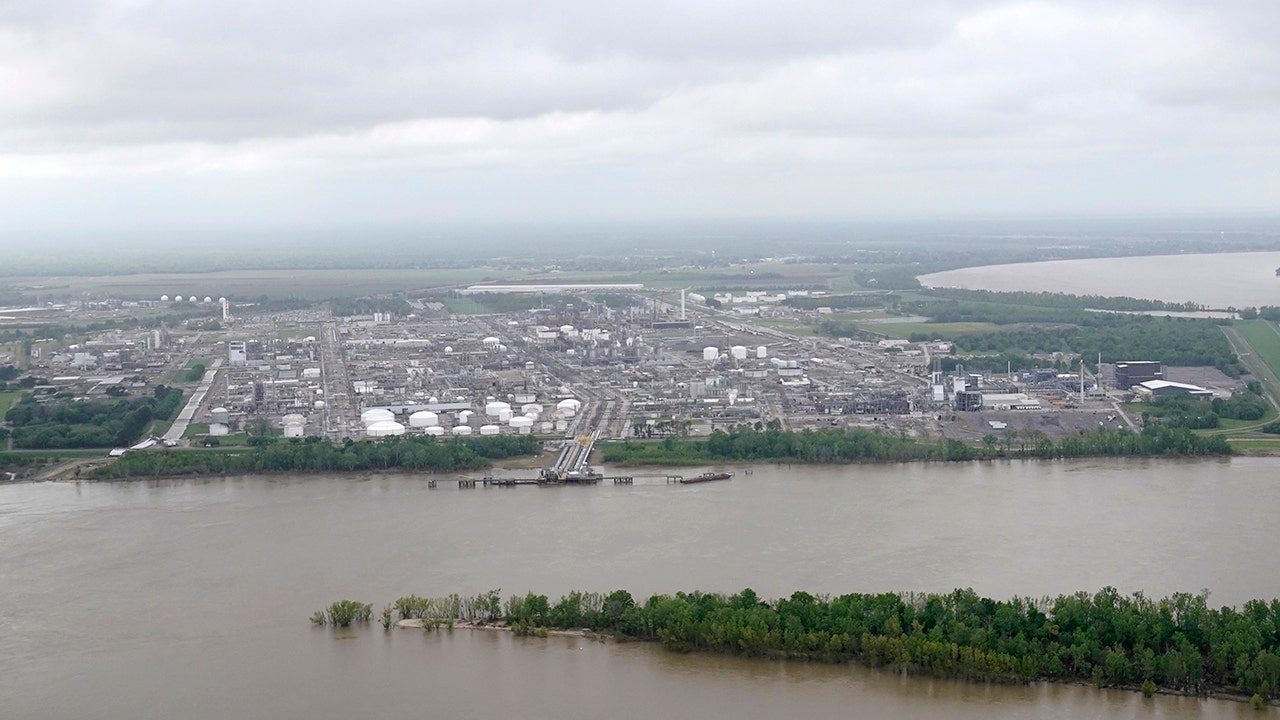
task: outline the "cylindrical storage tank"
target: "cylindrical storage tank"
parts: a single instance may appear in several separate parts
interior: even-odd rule
[[[568,425],[568,421],[563,419],[555,421],[555,430],[559,432],[567,431]]]
[[[438,437],[444,435],[445,431],[443,427],[436,425],[432,426],[426,427],[425,432],[428,436],[434,436]]]
[[[489,347],[496,346],[500,343],[500,338],[491,336],[483,338],[482,344]]]
[[[313,404],[314,408],[318,410],[322,410],[325,406],[325,402],[321,400],[316,400]]]
[[[480,435],[484,436],[497,435],[500,433],[500,427],[496,425],[482,425],[479,430]]]
[[[496,418],[500,416],[501,412],[505,410],[509,412],[511,408],[509,403],[498,401],[487,402],[485,409],[485,413],[487,416]]]
[[[452,428],[452,434],[456,436],[471,436],[473,431],[471,427],[466,425],[459,425]]]
[[[214,423],[226,425],[229,421],[229,412],[227,408],[223,407],[215,407],[210,411],[211,422]]]
[[[208,435],[217,437],[229,435],[229,427],[224,424],[215,423],[210,425]]]
[[[409,418],[409,426],[415,428],[426,428],[439,425],[439,418],[437,413],[429,411],[419,411],[411,414]]]
[[[297,423],[286,423],[283,428],[283,434],[285,438],[299,438],[304,436],[304,425]]]
[[[582,402],[573,398],[568,398],[557,403],[557,409],[568,409],[576,412],[576,411],[580,409]]]
[[[545,421],[540,423],[539,428],[542,433],[548,433],[552,432],[554,428],[554,423]]]
[[[505,409],[500,410],[498,416],[498,420],[501,422],[507,422],[513,419],[513,415],[512,410],[508,408],[503,408]]]
[[[758,346],[756,349],[756,358],[761,359],[767,358],[767,346]]]
[[[282,424],[305,424],[307,418],[303,415],[298,413],[290,413],[283,416],[282,420]]]
[[[366,435],[369,437],[381,437],[403,435],[405,432],[405,426],[397,422],[390,420],[383,420],[371,424],[366,427]]]
[[[718,358],[719,352],[718,348],[709,346],[703,348],[703,360],[712,361]]]
[[[530,412],[532,413],[525,413],[524,416],[535,422],[536,422],[540,419],[541,415],[540,413],[536,413]]]
[[[524,416],[518,416],[510,419],[510,426],[517,432],[521,434],[526,434],[530,433],[533,425],[533,420]]]
[[[747,358],[747,348],[744,346],[731,346],[731,355],[734,360],[742,360]]]
[[[536,403],[527,403],[521,406],[521,412],[527,415],[531,413],[541,414],[544,410],[543,405]]]
[[[394,421],[395,416],[390,410],[379,408],[367,409],[361,413],[361,420],[364,425],[369,426],[375,423]]]
[[[467,424],[472,416],[474,415],[473,411],[469,410],[463,410],[458,413],[458,419],[460,424]]]

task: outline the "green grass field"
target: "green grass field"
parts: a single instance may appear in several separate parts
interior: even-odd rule
[[[22,391],[9,391],[0,393],[0,420],[3,420],[5,414],[8,410],[22,395]]]
[[[996,331],[1000,327],[992,323],[978,322],[958,322],[956,323],[859,323],[860,327],[868,331],[896,337],[906,338],[918,334],[929,335],[935,337],[949,337],[958,335]]]
[[[15,284],[64,289],[71,294],[87,293],[132,298],[157,299],[162,295],[234,296],[256,298],[263,295],[274,298],[294,297],[317,300],[340,296],[354,297],[454,285],[464,285],[486,281],[510,281],[522,279],[524,273],[487,268],[466,268],[462,269],[324,269],[302,270],[244,270],[207,273],[160,273],[106,276],[60,277],[22,277]]]
[[[1275,324],[1263,319],[1239,321],[1233,325],[1239,333],[1249,344],[1257,356],[1280,378],[1280,333]]]
[[[467,296],[444,298],[443,302],[451,313],[459,315],[486,314],[490,312],[487,308],[477,302],[473,299]]]

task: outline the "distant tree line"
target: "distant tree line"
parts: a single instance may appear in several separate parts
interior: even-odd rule
[[[370,315],[376,313],[385,313],[403,316],[408,314],[412,311],[412,307],[405,299],[396,297],[386,298],[362,297],[358,298],[336,297],[329,300],[332,315],[340,317],[347,317],[359,315]]]
[[[174,417],[183,398],[182,390],[161,385],[155,387],[149,397],[83,400],[57,399],[41,402],[28,395],[10,408],[4,418],[14,425],[13,442],[15,447],[26,449],[85,448],[125,446],[136,442],[151,421],[157,419],[166,420]]]
[[[1193,302],[1173,303],[1164,301],[1120,296],[1079,295],[1051,292],[1007,291],[996,291],[948,288],[935,288],[928,291],[931,296],[959,301],[968,301],[1009,305],[1078,309],[1091,309],[1121,311],[1151,311],[1192,312],[1206,310],[1204,306]]]
[[[1138,433],[1103,428],[1067,435],[1055,440],[1037,431],[987,436],[980,447],[954,439],[931,443],[864,428],[803,430],[795,432],[741,425],[725,430],[715,430],[704,440],[685,440],[669,437],[659,442],[628,441],[609,443],[603,447],[604,462],[623,465],[687,465],[721,461],[762,461],[820,463],[890,462],[920,460],[944,460],[955,461],[1001,457],[1061,458],[1090,456],[1229,455],[1233,450],[1222,436],[1199,436],[1186,428],[1152,423]]]
[[[112,463],[95,470],[95,476],[103,478],[285,472],[333,472],[391,470],[445,472],[480,469],[489,466],[492,460],[541,452],[541,441],[529,435],[461,437],[439,440],[431,436],[405,435],[372,440],[348,440],[339,446],[316,437],[283,439],[266,436],[252,437],[253,446],[246,449],[221,451],[189,450],[170,450],[130,453]]]
[[[525,635],[537,628],[585,628],[631,638],[661,642],[668,649],[840,663],[849,662],[932,676],[1001,681],[1057,680],[1167,690],[1197,694],[1225,688],[1269,697],[1280,684],[1280,600],[1251,600],[1240,607],[1209,608],[1207,591],[1197,595],[1180,593],[1154,601],[1140,592],[1127,596],[1108,586],[1094,594],[1079,592],[1054,598],[994,600],[965,589],[943,594],[848,594],[832,598],[798,591],[787,598],[766,602],[749,589],[730,596],[699,592],[653,595],[640,604],[624,589],[607,594],[572,592],[553,604],[545,594],[515,595],[500,604],[497,590],[473,597],[402,598],[394,605],[403,617],[425,618],[428,628],[456,620],[477,623],[503,622]]]

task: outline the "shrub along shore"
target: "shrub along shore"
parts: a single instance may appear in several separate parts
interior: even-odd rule
[[[660,642],[664,648],[679,652],[706,652],[833,663],[850,663],[940,677],[1003,682],[1060,681],[1139,689],[1148,695],[1158,691],[1204,696],[1214,694],[1264,705],[1280,683],[1280,600],[1252,600],[1239,607],[1210,608],[1207,594],[1178,593],[1156,601],[1140,592],[1125,596],[1109,586],[1097,592],[997,601],[964,589],[945,594],[888,593],[821,596],[799,591],[784,599],[765,601],[750,589],[731,595],[696,592],[651,596],[641,604],[623,589],[608,594],[572,592],[553,604],[547,596],[529,593],[502,600],[497,590],[475,596],[403,597],[382,609],[383,627],[391,627],[394,617],[419,620],[427,630],[457,624],[505,626],[522,635],[546,635],[550,631],[584,629],[624,639]],[[369,620],[371,606],[344,601],[331,607],[360,609],[345,623]],[[320,624],[328,619],[323,611],[311,619]]]

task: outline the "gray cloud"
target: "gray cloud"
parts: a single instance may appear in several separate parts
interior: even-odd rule
[[[144,194],[165,186],[171,215],[216,216],[238,205],[241,219],[348,219],[600,214],[753,215],[943,212],[1152,212],[1162,208],[1274,210],[1280,130],[1272,120],[1280,102],[1280,55],[1273,41],[1280,10],[1273,2],[920,1],[915,3],[702,1],[644,3],[372,0],[368,2],[24,2],[0,5],[0,189],[0,210],[19,228],[66,222],[149,222]],[[34,207],[75,208],[61,218],[40,217]],[[270,204],[250,190],[275,187]]]

